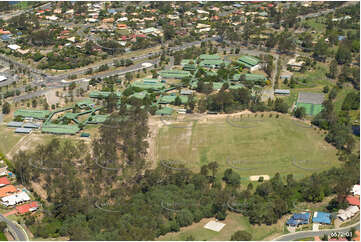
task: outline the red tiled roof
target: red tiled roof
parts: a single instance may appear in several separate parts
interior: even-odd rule
[[[0,177],[0,185],[9,185],[10,183],[10,182],[7,177]]]
[[[360,202],[359,198],[350,195],[346,197],[347,202],[351,205],[353,205],[360,206]]]
[[[17,191],[15,186],[11,185],[7,185],[7,186],[0,188],[0,197],[4,197],[16,192]]]
[[[16,209],[19,214],[24,214],[30,211],[31,208],[38,208],[38,203],[35,201],[31,202],[32,203],[22,205],[16,206]]]

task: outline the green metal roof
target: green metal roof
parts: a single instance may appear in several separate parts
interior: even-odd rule
[[[181,61],[181,65],[183,66],[187,64],[190,64],[192,61],[194,65],[196,62],[195,60],[191,59],[184,59]]]
[[[74,113],[68,112],[66,113],[65,113],[64,117],[65,117],[69,119],[76,119],[77,117],[78,115],[79,117],[79,113]]]
[[[44,133],[61,134],[76,134],[80,130],[78,126],[76,125],[67,125],[51,124],[47,124],[42,126],[41,131]]]
[[[250,56],[241,56],[238,60],[238,62],[244,65],[249,68],[254,66],[258,64],[261,61],[258,58]]]
[[[33,118],[38,119],[45,120],[47,116],[51,114],[51,111],[49,110],[31,110],[23,109],[19,109],[15,111],[14,114],[15,118],[17,116]]]
[[[136,81],[131,84],[132,87],[138,87],[136,88],[147,89],[160,90],[164,88],[165,88],[165,84],[160,82],[156,79],[144,79],[140,81]]]
[[[95,115],[91,116],[92,118],[91,122],[89,119],[88,123],[93,124],[102,123],[106,121],[106,119],[110,116],[108,115]]]
[[[96,105],[95,104],[91,99],[87,99],[83,100],[79,102],[78,102],[75,104],[82,108],[82,107],[86,106],[84,107],[89,107],[89,109],[92,105]]]
[[[200,62],[199,65],[201,67],[218,67],[222,65],[222,64],[226,64],[224,65],[228,64],[222,60],[204,60]]]
[[[216,55],[203,54],[198,57],[202,60],[220,60],[221,58],[220,56]]]
[[[162,78],[175,78],[182,79],[182,78],[191,76],[190,72],[182,70],[162,70],[164,71],[160,71],[159,74]]]
[[[239,81],[241,76],[241,75],[245,75],[245,80],[248,81],[255,81],[260,80],[265,81],[266,79],[267,78],[263,75],[259,74],[250,74],[246,73],[248,74],[234,74],[232,78],[232,81]]]
[[[169,107],[164,107],[160,109],[155,112],[156,115],[172,115],[174,111],[175,110]]]
[[[245,88],[245,86],[243,84],[239,83],[238,84],[232,85],[229,86],[229,89],[238,89]]]
[[[177,96],[178,95],[165,95],[167,96],[162,96],[159,101],[160,104],[167,104],[174,103]],[[179,95],[179,97],[181,101],[182,104],[184,104],[188,102],[188,96],[183,95]]]
[[[147,94],[147,92],[143,91],[141,92],[135,93],[131,95],[130,96],[130,97],[134,97],[138,99],[142,99],[141,100],[145,98]]]
[[[111,93],[112,92],[102,91],[92,91],[89,95],[89,97],[94,98],[107,98]],[[118,92],[114,92],[115,95],[119,98],[120,98],[122,94],[121,93],[119,90]]]

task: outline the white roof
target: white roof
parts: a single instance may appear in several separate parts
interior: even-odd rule
[[[0,76],[0,82],[7,80],[7,77],[3,76]]]
[[[355,184],[357,185],[354,185],[351,191],[353,194],[354,195],[359,195],[360,197],[361,193],[361,188],[359,184]]]
[[[219,222],[213,221],[211,221],[207,223],[204,227],[204,228],[212,230],[218,232],[222,230],[225,225],[225,224]]]
[[[19,47],[21,46],[14,44],[10,44],[12,45],[8,45],[8,49],[9,48],[13,50],[16,50],[22,47]]]
[[[26,201],[30,201],[30,197],[28,196],[26,192],[22,191],[22,192],[15,194],[7,196],[2,198],[2,203],[7,206],[11,206],[16,204],[19,203]]]

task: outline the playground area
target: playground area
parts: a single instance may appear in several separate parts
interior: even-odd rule
[[[267,114],[262,117],[259,113],[256,118],[254,113],[249,116],[244,115],[240,119],[240,115],[236,116],[206,117],[179,121],[165,120],[157,133],[156,142],[157,161],[167,160],[170,165],[181,165],[199,173],[201,166],[216,160],[219,164],[218,177],[222,176],[225,169],[232,168],[249,181],[249,176],[267,176],[271,177],[278,172],[283,176],[294,173],[295,178],[301,178],[314,172],[318,172],[340,164],[337,158],[335,149],[331,145],[324,141],[324,135],[320,130],[300,121],[292,119],[288,116],[271,117]]]

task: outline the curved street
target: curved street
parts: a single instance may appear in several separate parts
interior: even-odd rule
[[[4,221],[7,225],[10,233],[13,235],[15,240],[18,241],[27,241],[29,240],[27,235],[24,229],[23,229],[19,227],[21,225],[18,225],[14,222],[8,219],[2,215],[0,213],[0,221]]]
[[[348,226],[341,228],[335,229],[331,229],[316,231],[303,231],[287,234],[274,239],[274,241],[290,241],[299,240],[305,238],[317,236],[321,237],[325,235],[329,235],[334,232],[344,233],[349,231],[352,228],[354,228],[359,231],[360,229],[360,222],[357,223],[349,226]]]

